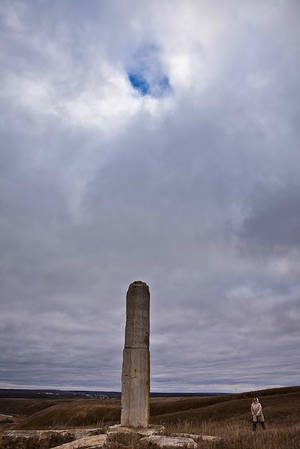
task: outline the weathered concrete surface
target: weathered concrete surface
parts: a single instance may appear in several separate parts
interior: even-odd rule
[[[203,435],[202,438],[203,441],[218,441],[223,440],[223,438],[214,436],[207,435]]]
[[[126,316],[125,345],[123,353],[122,380],[122,402],[121,425],[127,427],[140,428],[145,428],[149,426],[150,403],[150,358],[149,345],[150,323],[150,294],[148,285],[141,281],[134,281],[128,288],[126,303]]]
[[[180,437],[184,437],[191,438],[195,441],[197,442],[204,441],[219,441],[223,438],[214,436],[197,434],[181,433],[175,433],[171,435],[173,436]]]
[[[106,439],[106,435],[102,434],[103,435],[98,435],[94,436],[86,437],[80,439],[72,442],[63,444],[51,449],[94,449],[102,447],[105,443]]]
[[[172,436],[177,437],[184,437],[191,438],[198,443],[200,441],[219,441],[223,439],[223,438],[210,435],[200,435],[196,433],[172,433]]]
[[[195,442],[199,442],[203,440],[203,435],[199,434],[181,433],[173,433],[169,436],[184,438],[192,438]]]
[[[29,447],[38,447],[41,449],[47,449],[56,445],[62,444],[74,440],[75,436],[70,432],[65,430],[61,431],[52,431],[7,431],[2,434],[0,438],[0,447],[7,449],[23,449]]]
[[[24,437],[41,436],[39,437],[46,436],[52,434],[63,435],[68,433],[73,435],[75,440],[76,439],[84,437],[102,434],[106,434],[106,429],[98,427],[90,427],[88,428],[71,428],[65,429],[31,430],[8,430],[3,433],[3,435],[15,437]]]
[[[102,438],[107,436],[103,433],[105,429],[97,428],[71,428],[73,429],[58,430],[54,429],[48,430],[13,430],[5,431],[0,437],[0,447],[3,447],[7,449],[24,449],[24,447],[38,447],[41,449],[47,449],[51,447],[71,442],[80,438],[97,435],[101,436]]]
[[[146,436],[162,434],[164,431],[165,433],[165,427],[162,425],[149,425],[148,427],[144,428],[135,428],[123,426],[119,424],[115,425],[109,426],[106,433],[108,436],[117,433],[131,433],[138,434],[142,436]]]
[[[109,427],[107,431],[107,436],[106,445],[109,446],[112,442],[113,448],[116,443],[125,446],[134,446],[141,438],[150,436],[154,435],[158,435],[162,434],[165,430],[164,426],[158,425],[151,425],[146,428],[138,428],[126,427],[119,425],[115,425]]]
[[[177,437],[158,435],[147,436],[143,438],[138,442],[146,447],[149,445],[159,448],[170,448],[183,447],[189,449],[197,449],[197,444],[192,438],[182,437]]]

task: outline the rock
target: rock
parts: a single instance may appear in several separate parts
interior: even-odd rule
[[[196,442],[202,441],[203,440],[203,436],[200,434],[181,433],[172,433],[171,436],[183,438],[191,438]]]
[[[158,425],[151,425],[146,428],[133,428],[119,425],[109,426],[107,433],[107,438],[106,445],[108,446],[112,443],[118,443],[125,446],[132,446],[136,444],[139,440],[145,437],[162,434],[165,430],[164,426]]]
[[[143,446],[146,448],[149,444],[151,447],[164,448],[169,448],[184,447],[190,449],[195,449],[199,446],[197,444],[204,440],[209,441],[214,441],[221,440],[221,438],[212,436],[186,433],[175,433],[168,436],[164,435],[165,427],[157,425],[144,428],[136,429],[119,425],[115,425],[108,428],[105,446],[110,447],[108,446],[116,447],[116,443],[120,444],[120,446],[131,448],[135,446]]]
[[[78,440],[63,444],[51,449],[94,449],[103,447],[104,444],[106,440],[106,435],[102,434],[98,435],[87,437],[82,438]]]
[[[123,426],[118,424],[118,425],[109,426],[109,427],[107,431],[107,435],[113,435],[116,433],[136,433],[140,435],[141,437],[144,436],[158,435],[165,431],[165,427],[161,425],[149,425],[148,427],[144,428],[135,428]]]
[[[207,441],[219,441],[223,439],[220,437],[205,435],[203,435],[202,438],[202,440]]]
[[[150,445],[159,448],[179,448],[183,447],[189,449],[197,449],[197,444],[192,438],[182,437],[177,437],[157,435],[153,435],[151,436],[145,437],[140,440],[139,443],[146,446]]]
[[[223,439],[220,437],[205,435],[196,434],[182,433],[175,433],[171,435],[173,436],[180,437],[184,437],[191,438],[195,441],[197,442],[204,441],[219,441]]]
[[[39,447],[39,449],[47,449],[51,447],[62,445],[85,437],[98,435],[105,439],[107,435],[103,435],[103,429],[99,428],[90,428],[86,429],[82,428],[78,429],[74,428],[73,429],[57,430],[54,429],[50,430],[12,430],[4,432],[0,440],[0,445],[1,449],[22,449],[32,447]]]
[[[47,449],[56,445],[62,444],[74,440],[74,435],[66,431],[55,432],[55,431],[13,431],[4,432],[0,439],[0,447],[3,449],[20,449],[37,447],[40,449]]]

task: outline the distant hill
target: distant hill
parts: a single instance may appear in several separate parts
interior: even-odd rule
[[[173,426],[179,423],[187,423],[191,426],[204,422],[243,422],[248,424],[250,419],[249,410],[252,396],[259,396],[263,404],[265,414],[268,422],[277,423],[281,425],[285,422],[291,424],[300,423],[300,387],[286,387],[281,388],[261,390],[236,394],[201,396],[169,397],[155,397],[151,399],[151,423]],[[19,428],[30,429],[57,428],[114,424],[120,422],[120,400],[115,398],[103,400],[99,399],[73,398],[66,398],[44,399],[4,398],[0,399],[0,413],[23,416],[19,423]]]
[[[84,391],[70,390],[70,391],[46,389],[37,390],[29,389],[0,389],[0,398],[17,398],[32,399],[36,398],[51,399],[66,399],[89,398],[107,399],[110,398],[120,398],[121,394],[118,392],[108,391],[110,392],[102,391]]]
[[[0,398],[16,398],[33,399],[37,398],[48,399],[81,399],[79,398],[88,399],[88,398],[95,399],[106,399],[121,398],[121,393],[114,391],[104,391],[74,390],[64,391],[66,390],[49,390],[41,389],[43,390],[21,389],[0,389]],[[227,394],[225,393],[218,392],[200,393],[183,393],[179,392],[175,393],[165,393],[151,392],[151,397],[174,397],[213,396]]]

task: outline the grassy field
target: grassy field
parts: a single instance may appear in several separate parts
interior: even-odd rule
[[[169,433],[178,432],[183,432],[219,436],[224,438],[220,441],[203,444],[203,448],[220,449],[300,449],[300,425],[295,425],[283,424],[279,426],[273,424],[269,424],[264,432],[260,427],[255,433],[251,430],[250,423],[245,423],[232,421],[227,423],[223,421],[221,423],[214,421],[191,423],[187,421],[180,424],[167,426]]]
[[[223,438],[222,442],[212,443],[206,443],[203,447],[221,449],[300,449],[300,387],[289,387],[248,393],[219,396],[175,398],[156,398],[151,400],[151,424],[164,424],[168,433],[180,433],[184,432],[219,436]],[[68,428],[82,426],[105,426],[120,422],[120,401],[115,399],[105,400],[84,399],[72,400],[0,399],[0,413],[14,415],[17,421],[12,427],[22,429],[35,429]],[[255,395],[260,397],[264,412],[267,428],[265,432],[258,426],[256,433],[252,432],[250,408],[251,398]]]

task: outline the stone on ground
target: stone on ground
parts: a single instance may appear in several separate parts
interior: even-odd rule
[[[220,437],[205,435],[203,435],[202,438],[202,440],[207,441],[218,441],[223,439]]]
[[[0,447],[8,449],[22,449],[26,447],[39,447],[39,449],[47,449],[51,447],[62,445],[86,437],[96,436],[107,437],[103,435],[104,429],[98,428],[71,428],[73,429],[56,430],[58,429],[44,430],[13,430],[5,431],[0,437]]]
[[[51,449],[93,449],[102,448],[106,440],[106,435],[104,434],[100,434],[102,435],[98,435],[82,438],[78,440],[58,446],[57,447]]]
[[[183,447],[189,449],[197,449],[197,444],[192,438],[182,437],[177,437],[158,435],[151,435],[153,436],[144,437],[138,442],[146,447],[149,445],[159,448],[179,448]]]
[[[144,437],[162,434],[165,430],[164,426],[158,425],[151,425],[145,428],[135,428],[118,425],[114,425],[109,427],[107,433],[107,440],[106,445],[108,446],[112,443],[118,443],[122,445],[127,446],[134,445],[138,441]]]
[[[197,442],[204,441],[216,441],[223,440],[221,439],[223,438],[214,436],[206,435],[193,434],[185,433],[175,433],[171,435],[173,436],[180,437],[186,437],[191,438],[195,441]]]

